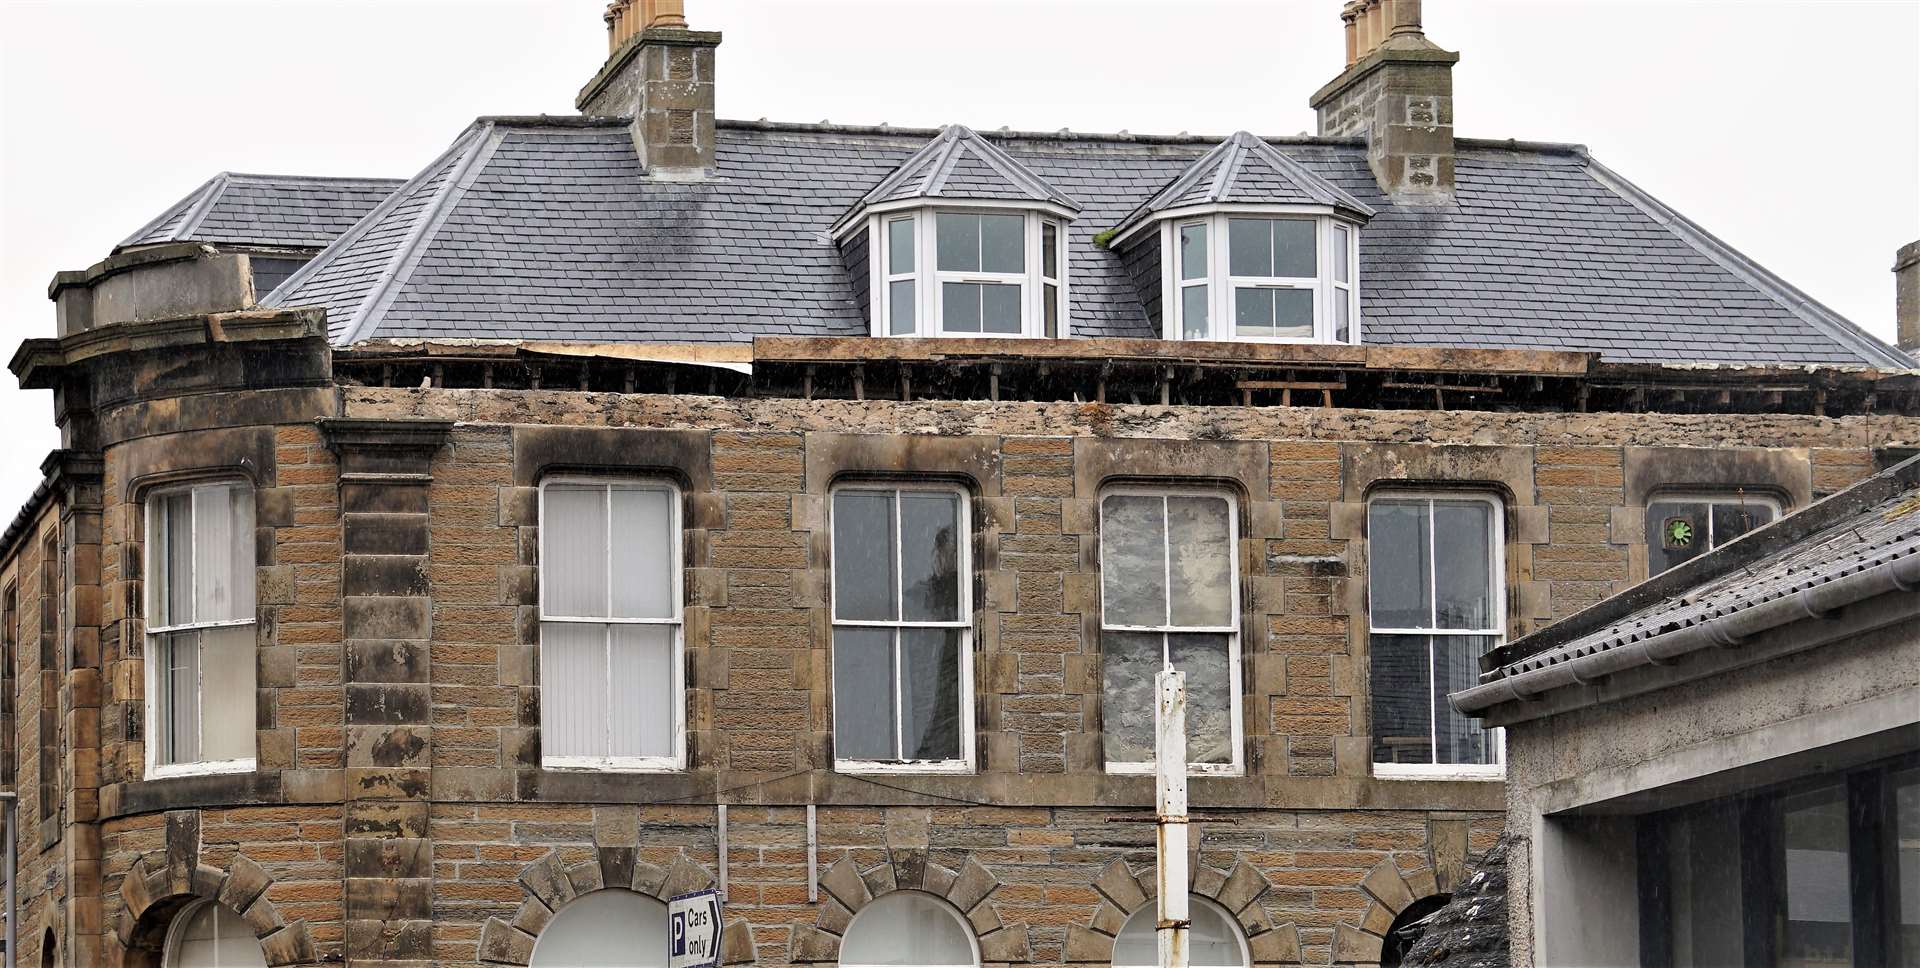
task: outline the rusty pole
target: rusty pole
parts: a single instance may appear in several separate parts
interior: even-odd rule
[[[1155,712],[1156,752],[1157,872],[1158,916],[1156,931],[1161,968],[1187,968],[1190,918],[1188,884],[1187,745],[1185,731],[1186,709],[1185,674],[1168,665],[1158,674]]]

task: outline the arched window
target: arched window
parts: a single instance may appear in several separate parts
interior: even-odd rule
[[[638,893],[613,888],[589,893],[564,906],[537,938],[530,964],[532,968],[646,968],[668,964],[668,919],[665,904]]]
[[[1237,921],[1224,908],[1202,897],[1190,895],[1189,965],[1193,968],[1246,968],[1250,963],[1249,951]],[[1158,918],[1157,905],[1150,902],[1130,917],[1116,940],[1112,962],[1115,968],[1153,968],[1159,964],[1156,930]]]
[[[184,910],[175,920],[168,937],[163,964],[167,968],[267,968],[267,960],[252,928],[233,910],[215,901],[203,901]]]
[[[932,895],[909,891],[900,891],[883,896],[861,910],[848,929],[839,955],[842,968],[892,968],[896,966],[936,966],[940,968],[977,968],[981,960],[971,931],[954,908]]]

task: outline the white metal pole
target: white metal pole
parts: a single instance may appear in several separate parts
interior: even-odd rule
[[[1167,665],[1158,676],[1155,715],[1156,741],[1157,882],[1158,905],[1157,940],[1161,968],[1186,968],[1188,961],[1188,934],[1190,923],[1188,887],[1187,745],[1185,731],[1186,705],[1185,674]]]

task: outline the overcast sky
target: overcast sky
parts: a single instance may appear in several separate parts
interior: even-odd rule
[[[122,238],[218,171],[410,177],[480,114],[573,113],[573,96],[605,59],[604,0],[0,0],[0,327],[8,356],[21,338],[53,334],[46,285],[56,271],[91,266]],[[1463,56],[1455,71],[1457,133],[1463,136],[1574,142],[1764,265],[1884,339],[1892,339],[1894,250],[1920,235],[1920,0],[1662,0],[1425,0],[1428,36]],[[719,55],[719,113],[732,118],[1170,133],[1311,133],[1310,94],[1342,69],[1341,0],[686,0],[691,26],[726,33]],[[22,392],[0,374],[0,527],[38,480],[40,458],[56,444],[48,391]]]

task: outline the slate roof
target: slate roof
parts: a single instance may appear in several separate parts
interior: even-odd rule
[[[1464,883],[1458,886],[1447,904],[1427,920],[1423,935],[1400,963],[1407,968],[1507,968],[1512,958],[1509,940],[1507,856],[1510,842],[1504,836],[1471,870]]]
[[[869,207],[885,203],[915,200],[986,200],[1047,203],[1078,212],[1080,204],[965,125],[949,125],[872,189],[834,225],[836,231],[858,219]]]
[[[1513,656],[1481,682],[1488,684],[1637,645],[1656,637],[1733,616],[1883,566],[1920,560],[1920,458],[1913,458],[1803,511],[1784,518],[1653,579],[1639,588],[1660,593],[1659,599],[1629,610],[1611,604],[1624,601],[1630,591],[1512,644]],[[1485,708],[1493,691],[1456,693],[1456,705],[1471,711]]]
[[[1130,228],[1165,210],[1212,204],[1264,204],[1329,206],[1366,220],[1374,216],[1374,210],[1254,135],[1241,130],[1196,161],[1177,178],[1121,221],[1117,233],[1124,235]]]
[[[829,235],[837,220],[929,146],[937,131],[720,122],[715,178],[694,182],[650,179],[636,159],[625,122],[564,118],[480,119],[443,155],[268,297],[268,305],[324,304],[334,339],[466,337],[624,342],[740,342],[767,335],[854,336],[868,332],[852,279]],[[1360,235],[1363,337],[1368,343],[1596,350],[1617,361],[1911,365],[1905,358],[1753,265],[1571,147],[1462,141],[1457,162],[1457,205],[1398,208],[1377,189],[1360,142],[1340,139],[1269,139],[1279,154],[1377,213]],[[1081,207],[1070,229],[1071,326],[1076,337],[1158,337],[1120,255],[1093,242],[1219,146],[1219,139],[996,133],[980,137]]]
[[[398,179],[340,178],[221,173],[195,189],[120,243],[115,250],[150,244],[189,241],[317,249],[326,247],[404,183]]]

